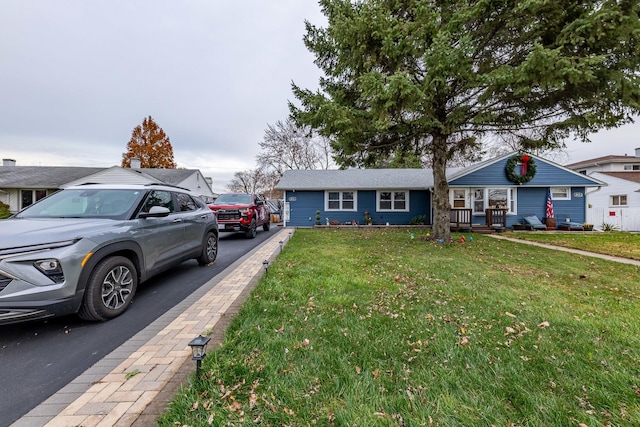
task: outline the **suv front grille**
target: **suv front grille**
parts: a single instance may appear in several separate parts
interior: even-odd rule
[[[217,216],[219,220],[239,220],[241,217],[240,212],[237,210],[221,210],[217,212]]]

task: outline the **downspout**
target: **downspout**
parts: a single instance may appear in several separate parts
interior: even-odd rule
[[[283,222],[283,228],[287,227],[286,226],[286,204],[287,194],[287,190],[284,190],[283,195],[282,205],[281,214],[281,218]]]
[[[584,216],[586,222],[587,214],[587,210],[589,205],[588,200],[588,196],[601,190],[602,186],[598,186],[595,190],[588,192],[585,189],[585,201],[588,203],[585,203],[585,207]]]

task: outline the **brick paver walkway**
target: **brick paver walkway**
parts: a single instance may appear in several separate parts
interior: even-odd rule
[[[248,285],[255,283],[264,272],[263,260],[273,260],[280,250],[280,243],[285,244],[294,229],[282,229],[260,246],[228,268],[191,295],[170,312],[125,343],[57,393],[16,422],[11,427],[72,427],[77,426],[92,427],[133,426],[148,406],[152,404],[185,363],[191,359],[191,352],[188,343],[202,332],[213,329],[231,306],[237,300]]]

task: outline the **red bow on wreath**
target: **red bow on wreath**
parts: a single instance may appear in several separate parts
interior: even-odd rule
[[[527,174],[527,166],[530,159],[530,157],[525,154],[526,155],[522,155],[521,160],[521,175],[523,176]]]

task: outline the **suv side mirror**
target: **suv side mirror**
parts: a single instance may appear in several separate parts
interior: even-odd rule
[[[168,208],[160,206],[152,206],[149,210],[149,212],[144,212],[140,213],[139,217],[142,218],[152,218],[165,217],[169,215],[170,211]]]

